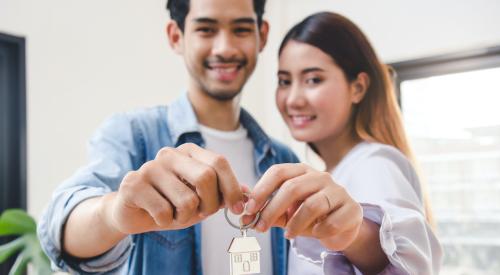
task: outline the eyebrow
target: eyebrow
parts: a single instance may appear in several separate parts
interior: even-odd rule
[[[307,68],[301,71],[303,72],[300,73],[305,74],[312,72],[323,72],[324,70],[318,67],[310,67],[312,68]]]
[[[230,22],[233,24],[255,24],[256,22],[257,21],[253,18],[249,17],[241,17],[243,18],[238,18]],[[217,24],[218,22],[218,20],[212,18],[206,17],[201,17],[191,20],[197,23]]]
[[[255,24],[256,22],[257,21],[253,18],[249,17],[245,17],[243,18],[239,18],[232,21],[233,24]]]
[[[196,18],[191,21],[193,21],[197,23],[202,23],[217,24],[218,21],[214,19],[206,17],[199,17],[201,18]]]
[[[324,70],[318,67],[312,67],[310,68],[302,69],[301,74],[306,74],[312,72],[324,72]],[[286,75],[290,75],[291,73],[287,71],[281,70],[279,70],[278,73],[279,76],[281,74]]]

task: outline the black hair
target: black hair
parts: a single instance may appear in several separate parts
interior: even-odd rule
[[[167,4],[166,7],[168,11],[169,9],[171,19],[175,21],[181,30],[184,31],[186,17],[189,11],[190,5],[190,0],[167,0]],[[257,16],[257,20],[258,26],[261,26],[263,19],[263,15],[265,11],[265,6],[266,0],[253,0],[254,10]]]

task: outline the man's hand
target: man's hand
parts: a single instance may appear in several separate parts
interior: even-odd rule
[[[124,234],[133,234],[151,231],[180,229],[188,227],[199,222],[217,211],[224,206],[229,206],[233,213],[240,214],[243,210],[244,195],[228,162],[224,157],[216,154],[190,143],[181,145],[177,148],[164,148],[159,151],[155,159],[144,164],[139,170],[128,173],[124,178],[118,191],[110,201],[111,208],[104,210],[111,226]]]
[[[82,202],[73,209],[64,228],[64,237],[63,244],[65,252],[77,258],[91,258],[106,252],[129,234],[133,234],[161,230],[174,230],[188,227],[202,220],[217,211],[222,207],[229,206],[233,213],[239,214],[243,211],[244,191],[249,189],[244,186],[240,186],[226,159],[221,156],[201,148],[193,144],[185,144],[175,148],[164,148],[159,151],[155,159],[144,164],[139,170],[128,173],[124,178],[118,191],[99,197],[91,198]]]

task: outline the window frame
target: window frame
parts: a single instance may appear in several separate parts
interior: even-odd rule
[[[27,191],[26,165],[27,161],[26,152],[27,148],[26,111],[26,46],[25,38],[6,34],[0,32],[0,213],[9,208],[16,208],[27,209],[27,203],[26,199]],[[0,274],[7,274],[14,263],[13,257],[0,265]],[[12,240],[12,237],[8,238],[0,238],[0,245]]]
[[[448,74],[457,73],[490,68],[500,67],[500,45],[484,48],[428,57],[411,60],[392,63],[388,63],[395,73],[395,89],[399,105],[401,108],[401,83],[408,80],[423,78]]]
[[[26,164],[27,160],[26,153],[26,75],[25,38],[0,33],[0,67],[0,114],[4,118],[0,120],[0,127],[2,134],[0,134],[0,169],[0,211],[10,208],[19,208],[26,209],[27,205],[26,196]]]

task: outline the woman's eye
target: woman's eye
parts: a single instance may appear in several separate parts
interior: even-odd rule
[[[306,83],[309,84],[317,84],[321,83],[322,79],[318,77],[313,77],[315,78],[310,78],[306,80]]]
[[[279,79],[278,81],[278,85],[281,87],[290,85],[290,80],[283,79]]]

